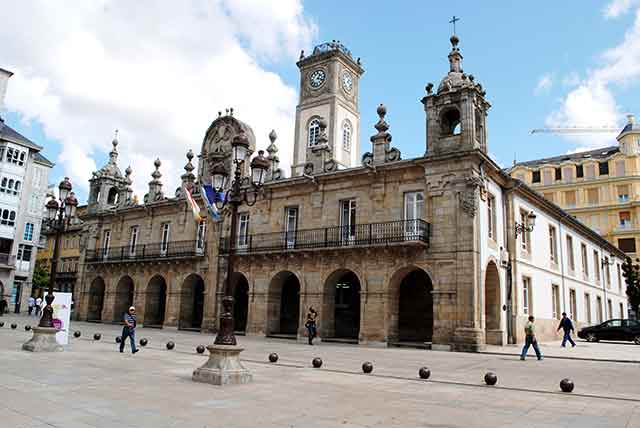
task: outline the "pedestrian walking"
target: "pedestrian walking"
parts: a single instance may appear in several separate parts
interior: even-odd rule
[[[561,331],[559,330],[563,328],[564,334],[561,346],[566,348],[566,342],[569,341],[573,347],[577,346],[571,337],[571,332],[575,330],[571,320],[564,311],[562,314],[562,318],[556,331]]]
[[[525,325],[524,329],[525,333],[525,344],[522,350],[520,358],[521,360],[525,360],[529,347],[533,346],[535,352],[538,360],[542,360],[543,357],[538,346],[537,340],[535,334],[535,330],[534,317],[529,315],[528,321]]]
[[[135,342],[135,334],[136,322],[135,307],[131,306],[128,311],[128,312],[124,314],[123,320],[124,324],[122,332],[121,340],[120,345],[120,352],[123,353],[125,345],[125,340],[130,337],[132,353],[134,354],[138,352]]]
[[[306,321],[305,326],[308,332],[308,341],[309,345],[313,345],[313,340],[317,335],[317,320],[318,314],[316,310],[312,307],[310,307],[306,317]]]
[[[5,300],[4,297],[0,298],[0,316],[3,316],[7,309],[7,307],[8,305],[6,300]]]
[[[38,316],[40,315],[41,311],[42,302],[42,298],[40,297],[39,297],[35,299],[35,315]]]
[[[28,299],[28,315],[31,316],[33,312],[35,305],[35,300],[33,296],[30,296]]]

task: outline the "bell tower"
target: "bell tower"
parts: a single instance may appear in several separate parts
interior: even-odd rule
[[[296,112],[295,137],[292,170],[292,176],[301,175],[305,164],[312,160],[312,150],[318,143],[321,121],[325,120],[329,149],[332,157],[341,169],[359,165],[359,131],[360,119],[358,103],[359,80],[364,72],[359,59],[354,60],[350,51],[337,40],[314,47],[311,55],[305,56],[303,51],[297,64],[300,71],[300,97]]]
[[[486,93],[480,84],[476,82],[473,75],[464,73],[462,67],[462,61],[463,57],[458,46],[460,40],[455,34],[450,37],[452,48],[448,56],[450,69],[439,85],[436,93],[433,92],[434,86],[431,82],[426,87],[427,94],[422,100],[426,114],[427,155],[437,155],[452,152],[478,149],[487,153],[487,138],[486,121],[487,113],[491,106],[485,99]]]

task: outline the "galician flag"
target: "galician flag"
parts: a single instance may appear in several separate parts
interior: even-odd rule
[[[189,188],[185,188],[187,199],[191,207],[194,216],[195,222],[199,223],[205,220],[201,217],[200,212],[200,208],[194,198],[192,194],[192,187],[190,190]]]
[[[201,188],[201,192],[205,201],[208,210],[211,216],[214,221],[220,221],[220,214],[215,202],[224,200],[224,192],[216,192],[212,185],[204,184]]]

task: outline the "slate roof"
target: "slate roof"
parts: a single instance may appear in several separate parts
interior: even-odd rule
[[[580,162],[589,159],[606,159],[620,151],[619,146],[611,146],[582,152],[573,153],[540,159],[517,163],[509,169],[513,169],[519,166],[534,167],[549,164],[556,164],[558,165],[563,162],[568,161]]]
[[[34,161],[47,166],[52,167],[55,165],[54,163],[50,161],[41,154],[38,152],[34,152]]]
[[[13,129],[9,126],[0,118],[0,141],[6,141],[24,146],[32,149],[36,151],[40,151],[43,147],[36,144],[31,141]]]

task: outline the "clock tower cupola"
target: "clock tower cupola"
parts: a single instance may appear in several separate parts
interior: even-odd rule
[[[312,159],[313,149],[318,143],[322,124],[326,124],[326,133],[331,156],[340,168],[359,166],[359,123],[360,119],[358,103],[359,80],[364,72],[359,59],[354,59],[350,51],[337,40],[316,46],[310,55],[305,56],[303,51],[297,64],[300,70],[300,97],[296,112],[295,137],[292,170],[292,176],[301,175],[305,164]]]

